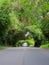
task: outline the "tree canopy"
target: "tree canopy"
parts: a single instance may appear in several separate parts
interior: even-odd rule
[[[12,45],[16,46],[18,41],[20,42],[20,38],[21,34],[24,34],[22,36],[24,37],[21,37],[21,40],[24,40],[25,41],[29,39],[32,40],[30,39],[34,39],[35,43],[34,44],[35,46],[39,46],[43,44],[46,44],[48,42],[49,44],[49,0],[1,0],[0,3],[1,3],[0,6],[0,44],[6,45],[4,44],[8,45]],[[28,30],[31,34],[30,33],[30,37],[29,35],[26,39],[25,36],[25,35]]]

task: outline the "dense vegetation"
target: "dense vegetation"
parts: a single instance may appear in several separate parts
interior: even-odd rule
[[[31,1],[27,0],[0,0],[0,45],[13,46],[23,46],[21,45],[25,42],[27,42],[29,46],[41,47],[40,46],[42,47],[44,45],[49,45],[49,0],[29,0]],[[29,33],[29,35],[27,36],[25,36],[28,31]]]

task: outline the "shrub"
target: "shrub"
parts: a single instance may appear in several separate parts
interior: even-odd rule
[[[45,44],[40,46],[42,48],[49,48],[49,41],[46,41]]]
[[[24,40],[20,40],[16,43],[16,47],[22,46],[22,44],[26,41]]]
[[[35,43],[35,47],[38,46],[39,47],[42,43],[42,41],[43,43],[45,38],[42,32],[41,28],[39,28],[39,27],[35,25],[30,25],[32,26],[28,26],[27,28],[31,33],[33,39],[34,37]]]
[[[44,45],[39,46],[42,48],[49,48],[49,44],[46,44]]]
[[[33,38],[31,39],[24,40],[29,44],[30,47],[33,47],[35,44],[35,42]]]
[[[35,42],[33,38],[32,39],[20,40],[16,43],[16,46],[22,46],[22,44],[26,42],[28,45],[28,46],[33,47],[35,44]]]

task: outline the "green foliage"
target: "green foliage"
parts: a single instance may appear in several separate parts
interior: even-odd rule
[[[24,40],[18,40],[20,41],[16,42],[16,47],[22,46],[22,44],[26,41]]]
[[[10,7],[9,3],[6,1],[2,2],[1,0],[2,4],[0,6],[0,44],[3,44],[3,41],[6,35],[7,30],[10,23],[9,17]]]
[[[40,39],[43,35],[41,28],[40,28],[35,25],[33,25],[31,26],[26,27],[31,31],[34,36],[35,33],[35,36],[38,36],[39,41]]]
[[[35,44],[40,46],[41,44],[45,44],[48,39],[49,42],[49,0],[45,1],[47,0],[29,0],[31,1],[27,0],[19,0],[21,1],[17,0],[7,0],[9,1],[5,0],[1,0],[0,3],[0,44],[2,44],[6,42],[7,44],[8,46],[8,44],[11,45],[15,46],[17,42],[20,43],[17,41],[21,40],[25,40],[26,42],[26,39],[28,43],[32,46],[33,45],[34,47],[34,42],[33,44],[34,41],[32,39],[33,37],[35,41]],[[25,39],[25,34],[29,29],[30,35],[26,38]],[[11,32],[10,34],[9,31],[11,31],[12,31],[12,34]],[[14,31],[13,33],[13,31],[12,30],[15,30]]]
[[[49,42],[48,44],[42,45],[39,47],[44,48],[49,48]]]
[[[10,11],[9,7],[7,2],[4,2],[0,7],[0,31],[2,34],[2,31],[6,30],[10,22],[9,17],[9,15],[8,15]]]
[[[42,35],[42,30],[38,27],[36,25],[33,25],[26,27],[32,32],[38,35]]]
[[[33,47],[34,47],[35,43],[34,39],[32,37],[32,39],[20,40],[16,43],[16,46],[22,46],[22,44],[26,42],[28,45],[28,46]]]
[[[1,45],[0,46],[0,50],[6,49],[8,47]]]
[[[16,29],[11,29],[13,30],[9,30],[7,35],[6,38],[8,45],[15,46],[16,46],[16,43],[20,40],[24,40],[25,38],[25,31],[21,31]]]
[[[35,43],[34,39],[32,38],[33,39],[28,39],[24,40],[29,44],[30,47],[34,47]]]

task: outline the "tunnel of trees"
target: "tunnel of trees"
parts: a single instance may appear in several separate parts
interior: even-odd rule
[[[40,47],[42,45],[47,45],[48,44],[49,46],[49,0],[29,0],[31,1],[27,0],[19,0],[21,1],[17,0],[1,0],[0,3],[0,45],[4,45],[9,46],[7,45],[11,46],[15,46],[14,47],[18,45],[19,45],[19,42],[27,42],[29,45],[30,46]],[[26,38],[25,35],[29,29],[30,33],[31,32]],[[20,43],[20,47],[22,44]]]

